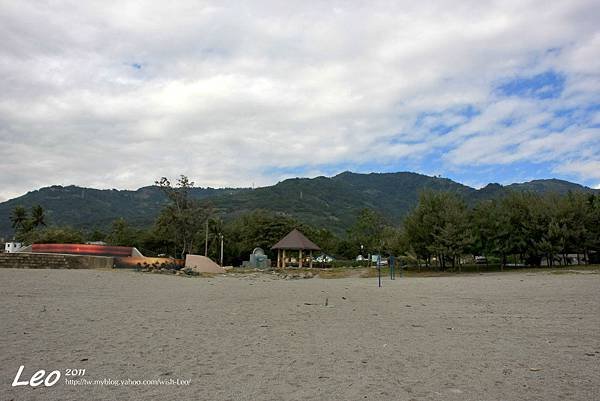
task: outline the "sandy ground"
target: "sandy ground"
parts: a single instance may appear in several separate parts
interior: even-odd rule
[[[0,269],[0,356],[0,400],[12,400],[365,400],[600,400],[600,274],[511,273],[429,278],[400,278],[377,289],[375,279],[335,279],[280,280],[267,277],[188,278],[124,271],[27,270]],[[190,380],[191,385],[135,385],[65,384],[66,369],[85,369],[85,380]],[[54,387],[10,387],[20,365],[25,366],[21,379],[28,379],[37,369],[60,370],[61,378]]]

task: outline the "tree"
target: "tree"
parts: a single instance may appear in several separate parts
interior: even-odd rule
[[[137,246],[140,238],[138,232],[134,229],[122,218],[113,221],[112,228],[107,238],[107,242],[111,245],[120,246]]]
[[[12,228],[16,231],[25,230],[28,222],[28,218],[26,209],[22,206],[16,206],[13,210],[10,218],[11,220]]]
[[[348,238],[354,243],[357,248],[355,249],[360,249],[360,245],[363,245],[366,252],[373,253],[380,251],[383,245],[383,230],[385,226],[385,221],[378,213],[371,209],[366,208],[361,210],[354,225],[348,230]]]
[[[84,239],[83,235],[80,231],[70,227],[59,227],[56,226],[52,227],[45,227],[41,229],[29,231],[23,235],[23,241],[28,244],[41,243],[82,243]]]
[[[27,242],[28,235],[31,231],[41,227],[46,227],[46,221],[44,209],[39,205],[37,205],[33,207],[32,206],[30,218],[28,215],[26,209],[22,206],[15,207],[11,215],[11,220],[12,226],[15,231],[15,235],[17,239]]]
[[[203,230],[197,238],[196,243],[200,244],[203,243],[208,239],[208,255],[216,260],[220,257],[220,252],[221,236],[224,235],[225,229],[223,219],[216,217],[214,218],[210,218],[207,225],[205,224]],[[208,235],[206,235],[206,227],[208,227]]]
[[[435,255],[441,269],[446,269],[446,261],[451,261],[453,268],[458,260],[460,264],[460,256],[465,253],[472,243],[473,239],[469,225],[468,209],[463,199],[454,193],[446,192],[424,191],[420,196],[418,206],[405,218],[404,229],[409,243],[412,248],[419,258],[423,258],[428,266],[431,261],[431,257]]]
[[[259,209],[242,215],[234,220],[228,223],[224,228],[226,240],[225,244],[229,257],[233,258],[232,262],[239,263],[248,259],[250,253],[255,247],[260,247],[273,258],[275,254],[271,252],[270,248],[293,229],[298,228],[310,237],[309,228],[301,224],[293,218],[287,215],[274,213]]]
[[[597,257],[600,252],[600,195],[596,194],[588,195],[585,204],[586,204],[585,211],[586,209],[585,216],[583,223],[585,231],[584,232],[584,238],[583,247],[586,260],[590,261],[590,251],[595,251]]]
[[[209,217],[211,208],[207,205],[202,206],[197,199],[193,199],[190,194],[190,189],[194,187],[194,183],[190,181],[186,176],[181,175],[174,187],[166,177],[163,177],[154,183],[165,193],[168,203],[162,210],[156,222],[157,229],[162,235],[176,243],[181,250],[181,257],[184,259],[186,254],[196,251],[198,233],[202,231],[205,222]]]
[[[338,248],[339,241],[337,237],[329,230],[325,228],[317,229],[309,228],[305,233],[312,241],[320,247],[322,252],[326,254],[333,255],[337,252]]]
[[[425,205],[419,203],[416,208],[411,211],[406,217],[403,224],[404,231],[408,244],[415,254],[420,267],[420,260],[423,260],[428,268],[431,261],[431,256],[430,246],[433,242],[433,228],[431,223],[432,219],[427,217],[428,213],[425,209]]]
[[[104,241],[107,239],[107,235],[103,232],[97,229],[94,229],[94,231],[88,235],[88,240],[93,242]]]
[[[42,226],[46,227],[45,216],[45,212],[41,205],[37,205],[32,208],[31,213],[31,223],[34,228],[37,227]]]

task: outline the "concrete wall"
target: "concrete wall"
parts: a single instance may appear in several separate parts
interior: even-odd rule
[[[4,253],[0,255],[0,268],[14,268],[37,269],[109,269],[113,268],[114,262],[114,257],[102,257],[79,255],[47,254],[21,253]]]
[[[185,268],[189,268],[193,270],[198,272],[217,273],[224,273],[227,271],[221,267],[210,259],[210,258],[200,255],[187,254],[185,261]]]

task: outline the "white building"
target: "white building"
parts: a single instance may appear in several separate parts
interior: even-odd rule
[[[6,242],[4,251],[7,253],[14,253],[18,251],[22,246],[22,243],[18,242]]]

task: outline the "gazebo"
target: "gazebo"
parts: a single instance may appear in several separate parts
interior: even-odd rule
[[[303,267],[302,266],[303,251],[310,251],[310,258],[309,267],[312,267],[312,251],[321,251],[320,247],[315,244],[297,229],[294,229],[270,249],[277,250],[277,268],[285,267],[286,251],[298,251],[299,258],[299,268]]]

